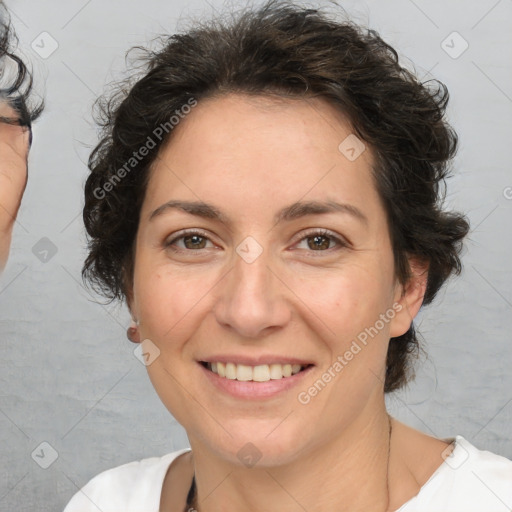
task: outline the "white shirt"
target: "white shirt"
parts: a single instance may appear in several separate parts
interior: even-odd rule
[[[512,508],[512,461],[506,458],[488,451],[479,450],[464,438],[458,434],[455,438],[444,440],[450,442],[456,441],[452,452],[437,469],[414,497],[402,505],[396,512],[510,512]],[[173,460],[191,449],[187,448],[167,454],[162,457],[154,457],[132,462],[104,471],[93,478],[71,498],[64,512],[159,512],[159,508],[163,482],[168,469]]]

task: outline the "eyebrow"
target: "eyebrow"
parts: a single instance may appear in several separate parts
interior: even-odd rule
[[[355,206],[334,201],[330,200],[326,201],[299,201],[283,208],[274,216],[274,225],[286,221],[291,221],[309,215],[313,215],[331,213],[340,213],[347,214],[367,225],[368,225],[368,218]],[[198,201],[171,200],[160,206],[151,213],[149,220],[151,220],[170,210],[177,209],[196,216],[209,219],[217,220],[227,225],[231,225],[231,221],[228,216],[213,205],[204,202]]]

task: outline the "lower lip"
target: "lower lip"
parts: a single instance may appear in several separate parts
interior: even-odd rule
[[[263,382],[247,381],[239,381],[235,379],[230,379],[222,377],[203,366],[200,362],[198,364],[210,382],[220,390],[236,398],[253,399],[273,397],[296,386],[313,369],[312,365],[292,376]]]

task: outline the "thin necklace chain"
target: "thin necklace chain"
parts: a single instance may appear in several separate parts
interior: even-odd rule
[[[195,475],[194,473],[191,486],[188,493],[186,503],[185,512],[199,512],[197,509],[197,495],[195,479]],[[386,512],[389,510],[390,499],[389,486],[389,470],[390,452],[391,444],[392,424],[390,415],[388,413],[389,431],[388,453],[387,466],[386,480],[387,486],[387,503],[385,511]]]

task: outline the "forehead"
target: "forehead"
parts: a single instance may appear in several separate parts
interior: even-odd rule
[[[371,173],[373,159],[370,148],[357,138],[347,120],[324,99],[292,99],[231,95],[202,100],[174,129],[169,142],[161,149],[152,169],[147,192],[147,201],[151,206],[176,198],[221,203],[228,209],[242,206],[244,210],[251,211],[271,207],[277,203],[293,203],[300,199],[311,200],[339,199],[345,202],[362,204],[378,200]]]

